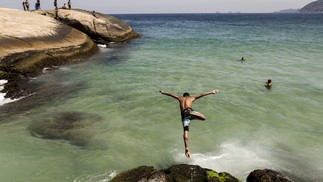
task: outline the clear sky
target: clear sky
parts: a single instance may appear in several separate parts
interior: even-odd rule
[[[225,13],[231,12],[252,13],[270,13],[276,11],[287,9],[299,9],[311,2],[316,0],[71,0],[72,4],[72,8],[78,8],[92,11],[93,10],[103,13],[111,14],[148,13],[214,13],[218,12]],[[22,0],[0,0],[0,7],[22,9]],[[53,9],[53,0],[41,0],[41,9]],[[60,7],[69,0],[58,0],[59,7]],[[28,0],[32,6],[32,9],[34,9],[35,0]]]

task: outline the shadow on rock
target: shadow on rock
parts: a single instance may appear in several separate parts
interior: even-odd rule
[[[32,122],[30,126],[28,127],[32,135],[36,137],[47,139],[56,139],[69,141],[72,144],[80,146],[86,146],[90,142],[94,135],[94,133],[90,127],[96,122],[102,119],[100,116],[93,114],[78,112],[63,112],[44,120]]]

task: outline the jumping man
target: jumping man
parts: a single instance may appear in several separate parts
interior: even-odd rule
[[[184,130],[183,136],[185,148],[185,153],[186,157],[190,158],[190,154],[188,146],[189,130],[190,121],[196,119],[200,120],[204,120],[207,118],[202,114],[193,110],[192,107],[192,103],[196,100],[204,96],[212,94],[215,94],[219,92],[219,90],[214,90],[210,92],[206,92],[196,96],[190,96],[187,92],[182,95],[184,96],[178,96],[174,94],[163,92],[165,91],[160,91],[161,94],[166,95],[178,100],[179,101],[181,114],[182,122]]]

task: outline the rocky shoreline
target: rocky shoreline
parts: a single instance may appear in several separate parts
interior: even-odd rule
[[[122,43],[139,36],[131,27],[122,21],[116,18],[97,13],[93,17],[93,13],[83,10],[65,10],[59,9],[57,12],[53,11],[40,11],[28,12],[12,9],[0,8],[0,29],[2,30],[0,34],[0,80],[8,80],[1,92],[6,93],[5,97],[13,99],[29,95],[34,91],[28,87],[29,78],[40,75],[45,67],[51,67],[69,63],[81,60],[92,55],[98,50],[97,43],[106,44],[113,42]],[[59,17],[54,17],[56,13]]]

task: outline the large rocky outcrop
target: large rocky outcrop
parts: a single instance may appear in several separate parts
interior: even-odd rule
[[[6,97],[15,98],[30,94],[29,92],[24,92],[25,83],[28,82],[28,77],[40,74],[43,68],[70,62],[79,58],[93,54],[97,49],[96,44],[85,34],[71,27],[51,18],[34,13],[11,9],[0,8],[0,80],[3,79],[9,80],[3,91],[7,93]]]
[[[300,12],[305,13],[322,13],[323,11],[323,0],[319,0],[312,2],[306,5],[302,8],[298,11]]]
[[[60,9],[57,11],[34,11],[35,13],[11,9],[0,8],[0,80],[5,79],[9,81],[1,92],[7,93],[6,98],[16,98],[31,94],[33,92],[28,85],[29,77],[39,75],[44,67],[51,67],[77,60],[82,57],[91,55],[97,50],[97,46],[93,41],[99,43],[108,44],[112,42],[123,42],[132,38],[138,37],[138,34],[127,24],[116,18],[98,13],[81,10],[66,10]]]
[[[103,44],[108,44],[112,42],[123,42],[128,40],[139,36],[139,34],[134,31],[128,24],[112,16],[106,15],[96,12],[91,12],[83,10],[72,10],[60,9],[57,11],[46,11],[41,13],[45,13],[59,20],[64,23],[73,27],[85,33],[91,37],[95,42]]]
[[[51,18],[28,12],[17,10],[0,8],[0,70],[3,72],[10,71],[17,72],[23,75],[30,74],[35,71],[33,68],[48,64],[48,61],[41,61],[50,58],[60,62],[63,57],[71,57],[81,53],[86,54],[92,51],[96,46],[87,35],[77,30],[52,19]]]

